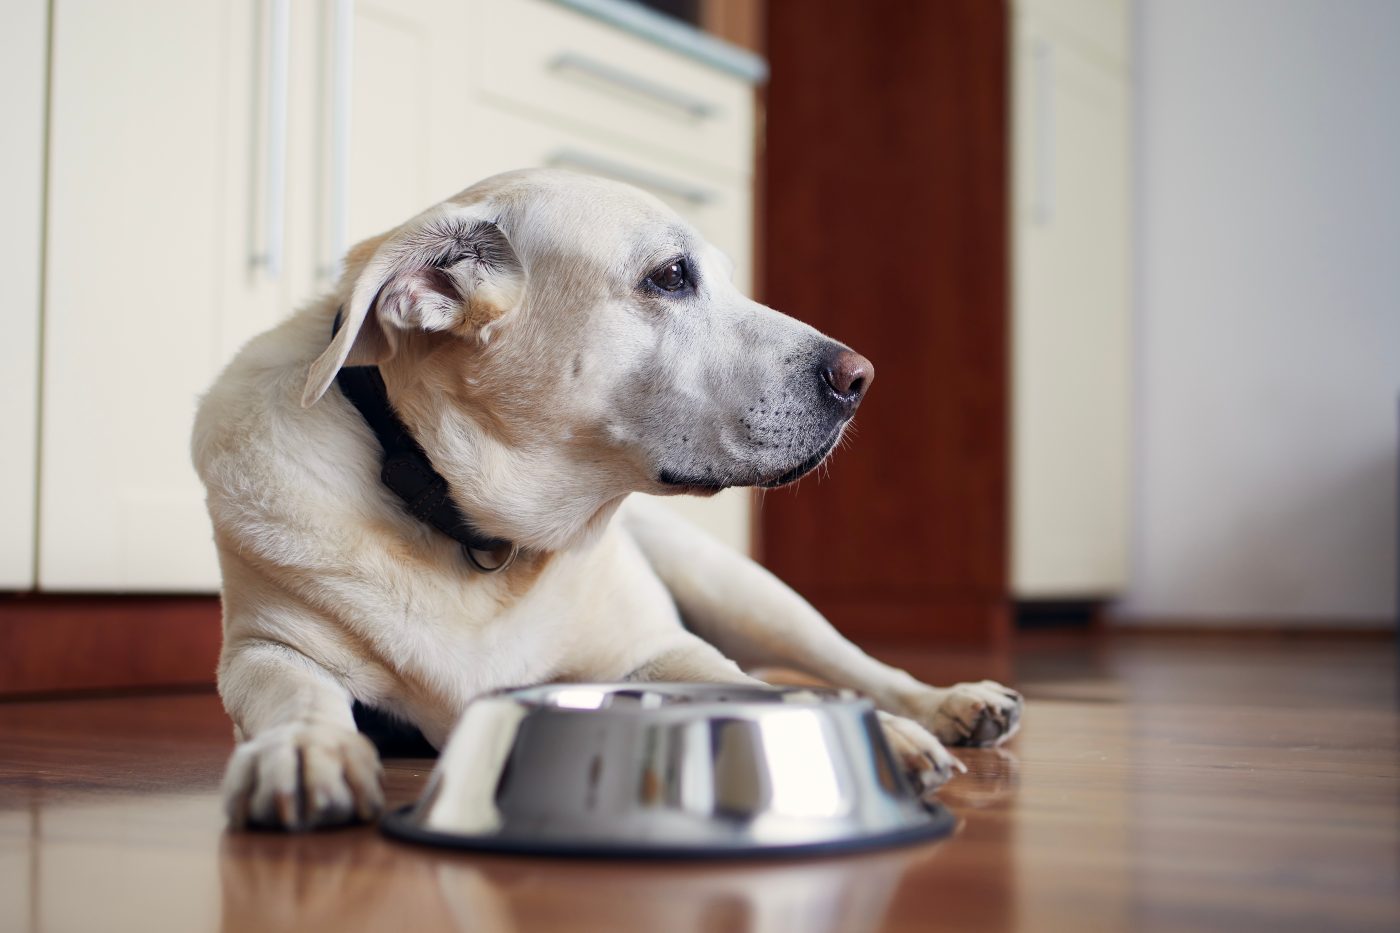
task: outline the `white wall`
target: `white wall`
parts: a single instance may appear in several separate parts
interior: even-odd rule
[[[1122,611],[1128,619],[1364,623],[1393,617],[1396,598],[1396,475],[1397,399],[1400,395],[1400,3],[1393,0],[1139,0],[1137,28],[1138,393],[1134,585]]]

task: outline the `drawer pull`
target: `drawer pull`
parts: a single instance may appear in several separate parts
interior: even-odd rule
[[[548,156],[544,162],[550,167],[575,169],[584,172],[609,178],[649,190],[660,195],[681,200],[698,207],[714,203],[719,197],[711,190],[618,162],[573,149],[560,149]]]
[[[575,73],[649,99],[657,103],[683,112],[693,118],[702,120],[714,117],[719,110],[707,100],[662,84],[642,76],[616,68],[606,63],[572,52],[564,52],[556,56],[549,64],[550,70],[559,73]]]

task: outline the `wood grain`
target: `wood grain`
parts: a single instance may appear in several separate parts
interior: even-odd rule
[[[1007,99],[1007,4],[969,0],[900,4],[813,0],[769,5],[766,34],[772,74],[767,93],[767,137],[762,176],[764,300],[852,346],[875,362],[876,378],[849,443],[824,475],[765,497],[760,517],[764,561],[854,638],[872,632],[991,645],[1006,640],[1008,396]]]
[[[1146,635],[1094,640],[1031,636],[1011,655],[907,651],[890,659],[935,682],[994,674],[1022,687],[1029,699],[1025,728],[1008,748],[960,751],[970,770],[940,794],[960,817],[959,832],[943,843],[842,858],[715,864],[575,861],[472,856],[393,844],[368,828],[299,836],[224,833],[216,788],[231,742],[230,727],[213,695],[0,703],[0,929],[139,931],[413,930],[786,933],[869,933],[939,929],[1018,930],[1375,930],[1400,928],[1400,738],[1394,647],[1373,640],[1155,637]],[[432,762],[410,758],[387,763],[390,802],[409,802],[422,788]]]
[[[221,612],[218,597],[184,596],[100,596],[0,595],[0,697],[65,691],[126,689],[159,686],[212,685],[221,641]]]
[[[762,54],[764,43],[763,29],[765,0],[700,0],[698,7],[699,26],[707,32],[743,48]]]

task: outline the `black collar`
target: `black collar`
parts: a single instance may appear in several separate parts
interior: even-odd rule
[[[335,378],[340,390],[359,412],[378,440],[383,452],[381,481],[400,499],[409,514],[458,542],[468,562],[479,571],[489,573],[505,570],[516,557],[519,549],[508,541],[487,536],[476,529],[451,498],[446,480],[435,470],[428,456],[396,413],[388,397],[385,384],[378,366],[342,367]],[[477,553],[503,555],[495,565],[482,564]],[[341,313],[337,312],[332,334],[340,328]]]

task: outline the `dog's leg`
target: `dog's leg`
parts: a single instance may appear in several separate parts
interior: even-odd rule
[[[875,660],[844,638],[806,601],[762,567],[652,503],[629,502],[623,514],[624,524],[676,601],[688,628],[748,669],[759,666],[790,666],[838,685],[852,687],[868,695],[884,710],[916,720],[946,744],[995,745],[1010,737],[1018,728],[1024,704],[1019,693],[992,681],[959,684],[943,689],[923,684],[905,672]]]
[[[679,682],[759,685],[763,682],[746,674],[714,646],[694,635],[686,634],[672,647],[648,661],[628,675],[629,680],[647,682]],[[878,716],[889,745],[917,790],[921,793],[932,791],[947,781],[955,771],[965,771],[964,766],[948,752],[942,743],[916,722],[881,710]]]
[[[238,742],[222,784],[226,810],[232,826],[258,825],[303,829],[371,819],[382,810],[381,768],[374,746],[355,729],[349,692],[329,671],[284,643],[250,638],[227,647],[221,660],[219,683],[225,706],[234,721]]]

